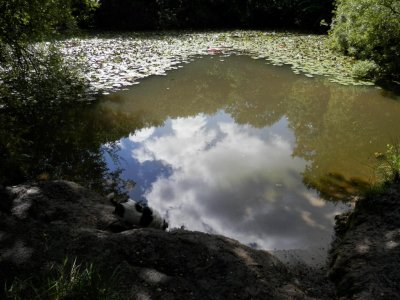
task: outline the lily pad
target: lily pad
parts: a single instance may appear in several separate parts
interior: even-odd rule
[[[88,82],[93,92],[120,89],[136,83],[138,79],[153,75],[165,75],[167,71],[183,67],[183,64],[191,62],[194,58],[206,55],[218,55],[221,60],[225,57],[233,54],[248,55],[256,59],[266,59],[272,64],[279,66],[286,64],[291,65],[294,73],[310,77],[320,75],[329,77],[330,81],[348,85],[373,85],[373,82],[359,81],[352,78],[351,72],[354,61],[347,57],[332,52],[326,44],[327,36],[255,31],[233,31],[229,32],[202,33],[182,32],[150,33],[102,34],[83,39],[74,38],[56,42],[67,62],[79,66],[83,78]],[[219,51],[206,51],[210,49],[216,49]]]

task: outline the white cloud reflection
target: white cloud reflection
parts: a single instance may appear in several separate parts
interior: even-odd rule
[[[149,138],[151,136],[152,136],[155,131],[155,128],[153,127],[149,128],[144,128],[134,133],[136,134],[132,135],[134,134],[129,135],[129,140],[131,140],[133,142],[142,142]]]
[[[194,117],[171,120],[169,133],[157,136],[157,128],[147,129],[128,139],[141,143],[132,150],[132,157],[140,162],[161,161],[172,168],[171,176],[157,178],[145,195],[150,205],[166,215],[171,228],[184,226],[188,229],[221,234],[237,239],[243,243],[252,244],[264,249],[297,249],[328,244],[331,237],[332,219],[325,217],[332,214],[337,208],[318,199],[317,195],[304,187],[301,176],[306,164],[304,160],[291,157],[294,137],[286,126],[287,122],[284,118],[270,128],[256,129],[249,126],[236,124],[225,115],[222,122],[217,115],[209,119],[203,115]]]

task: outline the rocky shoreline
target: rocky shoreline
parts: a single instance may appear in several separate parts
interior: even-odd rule
[[[349,299],[400,299],[400,183],[394,183],[383,192],[372,194],[358,201],[354,209],[351,213],[338,216],[336,220],[336,238],[330,251],[329,274],[330,279],[336,284],[338,295]]]
[[[154,229],[138,228],[116,233],[110,225],[117,220],[112,213],[113,207],[107,199],[72,182],[55,181],[25,184],[4,189],[0,193],[0,283],[2,287],[16,277],[21,279],[44,276],[52,264],[60,264],[67,257],[74,258],[81,263],[93,263],[103,273],[111,273],[118,269],[117,289],[123,299],[336,299],[334,287],[326,278],[327,269],[315,269],[305,266],[287,266],[268,252],[250,248],[226,237],[182,230],[163,231]],[[345,221],[343,217],[336,227],[338,236],[332,248],[329,270],[330,277],[336,284],[339,297],[355,299],[393,299],[399,297],[399,274],[396,270],[400,256],[398,245],[400,241],[399,210],[395,202],[399,200],[399,188],[393,187],[383,203],[370,200],[361,203]]]

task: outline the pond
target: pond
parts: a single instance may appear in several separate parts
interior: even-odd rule
[[[198,59],[181,69],[169,72],[165,77],[150,77],[128,90],[115,93],[104,98],[98,106],[111,117],[113,123],[123,120],[142,125],[118,141],[117,161],[106,155],[106,160],[110,169],[123,168],[122,178],[135,181],[138,185],[129,193],[132,198],[147,202],[167,217],[171,228],[179,227],[228,236],[254,247],[265,249],[316,249],[327,246],[331,240],[334,215],[347,208],[336,200],[349,200],[351,196],[376,180],[374,152],[385,151],[386,144],[394,141],[400,129],[400,104],[392,94],[376,88],[340,86],[330,82],[323,77],[310,78],[295,74],[287,67],[272,66],[263,61],[237,55],[228,57],[214,56]]]
[[[2,184],[15,182],[24,176],[30,179],[61,179],[73,180],[105,193],[102,182],[116,182],[118,178],[136,183],[135,188],[126,188],[132,198],[149,204],[166,217],[171,228],[183,228],[228,236],[256,248],[265,249],[311,251],[314,257],[319,250],[326,249],[332,239],[334,215],[346,209],[345,202],[377,180],[375,152],[385,152],[387,143],[396,143],[400,130],[400,98],[385,90],[371,87],[337,85],[321,75],[310,78],[302,74],[296,74],[287,66],[277,66],[242,55],[214,55],[201,57],[168,72],[166,76],[152,76],[140,80],[140,84],[103,97],[93,104],[82,104],[42,114],[26,113],[8,115],[0,110],[0,161],[2,165],[0,176]]]

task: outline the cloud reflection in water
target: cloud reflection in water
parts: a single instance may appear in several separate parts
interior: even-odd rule
[[[225,235],[263,249],[300,249],[325,245],[330,242],[332,227],[332,216],[339,208],[318,198],[316,192],[307,189],[302,182],[302,173],[307,163],[303,159],[292,156],[295,139],[293,134],[287,125],[287,119],[283,118],[270,127],[258,129],[248,125],[238,125],[225,112],[221,111],[215,115],[209,116],[201,114],[194,117],[169,119],[164,127],[143,129],[121,142],[123,146],[121,152],[129,151],[131,160],[135,161],[136,178],[132,178],[140,185],[144,180],[147,168],[156,166],[156,174],[144,190],[144,196],[150,205],[166,215],[171,228],[184,226],[188,229]]]

